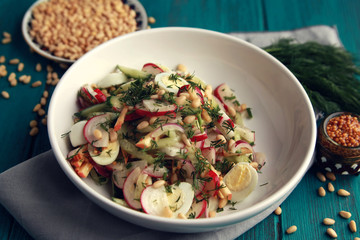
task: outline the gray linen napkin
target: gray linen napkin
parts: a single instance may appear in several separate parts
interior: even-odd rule
[[[233,239],[241,235],[271,214],[287,197],[291,191],[276,203],[258,215],[224,229],[211,232],[192,234],[184,234],[155,231],[132,224],[115,217],[93,203],[80,192],[67,178],[59,166],[52,151],[50,150],[26,161],[0,174],[0,202],[29,233],[35,239],[143,239],[196,239],[200,240],[205,239]],[[288,37],[295,38],[301,42],[312,40],[325,44],[341,45],[335,27],[321,26],[307,28],[291,31],[260,33],[232,33],[230,34],[251,42],[261,47],[271,44],[281,37]]]

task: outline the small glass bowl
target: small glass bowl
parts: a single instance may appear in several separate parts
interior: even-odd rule
[[[360,120],[360,116],[356,114],[347,112],[336,112],[327,116],[321,123],[318,129],[318,136],[316,150],[316,161],[319,168],[324,170],[335,174],[348,175],[359,175],[360,171],[360,146],[354,147],[347,147],[340,144],[336,142],[327,134],[326,127],[331,119],[338,116],[345,115],[350,115],[356,117]]]

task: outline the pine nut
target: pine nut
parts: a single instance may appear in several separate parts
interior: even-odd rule
[[[8,92],[6,91],[2,91],[1,94],[3,98],[8,99],[10,98],[10,96]]]
[[[18,68],[18,72],[22,72],[24,68],[24,64],[23,63],[19,63]]]
[[[10,86],[15,87],[17,84],[17,80],[15,79],[10,81]]]
[[[328,191],[330,192],[334,192],[335,190],[335,189],[332,183],[329,182],[327,186],[328,186]]]
[[[19,63],[21,61],[19,59],[15,58],[10,60],[9,59],[9,64],[14,64],[14,65]]]
[[[53,67],[51,65],[48,65],[46,66],[47,72],[53,72]]]
[[[51,83],[52,87],[53,86],[57,85],[60,80],[61,79],[54,79]]]
[[[149,122],[147,121],[143,121],[141,122],[137,125],[137,129],[140,130],[145,128],[149,126]]]
[[[184,121],[185,124],[190,124],[194,122],[196,118],[196,116],[194,115],[189,115],[185,117],[183,121]]]
[[[341,196],[345,197],[350,196],[350,193],[347,191],[343,189],[339,189],[337,193],[340,197]]]
[[[183,213],[179,213],[178,216],[179,219],[187,219],[185,215]]]
[[[33,85],[31,85],[33,88],[38,87],[42,85],[42,82],[38,80],[39,81],[37,81],[31,84]]]
[[[32,127],[34,128],[31,128],[29,135],[32,136],[34,136],[38,134],[39,130],[37,127]]]
[[[7,32],[3,32],[3,37],[6,38],[11,38],[11,34]]]
[[[44,106],[45,104],[46,106],[46,98],[42,97],[40,100],[40,104]]]
[[[291,234],[297,231],[297,226],[293,225],[294,226],[289,227],[286,231],[287,234]]]
[[[219,198],[218,208],[220,208],[220,209],[225,207],[226,206],[228,201],[227,198],[221,198],[220,200]]]
[[[163,212],[163,216],[169,218],[171,218],[173,214],[173,213],[170,208],[169,206],[165,206]]]
[[[36,120],[31,120],[29,124],[30,127],[32,128],[37,126],[38,124]]]
[[[275,209],[274,214],[279,215],[281,215],[282,211],[281,207],[280,206]]]
[[[163,89],[159,89],[161,90],[158,90],[157,94],[160,96],[161,96],[165,94],[165,90]]]
[[[165,185],[166,182],[163,180],[159,180],[157,181],[154,183],[153,183],[152,187],[156,189],[161,187]]]
[[[326,177],[324,176],[325,175],[320,172],[317,172],[316,175],[318,179],[322,182],[325,182],[326,181]]]
[[[178,97],[175,99],[176,104],[180,106],[184,105],[186,101],[186,96],[182,95]]]
[[[353,220],[351,220],[349,224],[349,227],[350,231],[354,233],[357,232],[356,222]]]
[[[30,83],[31,79],[31,78],[30,74],[29,76],[26,76],[28,77],[24,79],[23,83],[26,84]]]
[[[216,216],[216,212],[214,211],[210,211],[209,214],[209,218],[214,218]]]
[[[154,17],[150,16],[148,19],[149,24],[154,24],[156,21]]]
[[[183,64],[178,64],[176,69],[178,70],[176,71],[184,72],[188,71],[187,70],[186,66]]]
[[[229,106],[228,105],[228,110],[227,108],[229,115],[229,116],[234,117],[235,117],[236,113],[235,109],[233,107]]]
[[[216,137],[216,141],[219,141],[219,143],[226,143],[226,139],[225,138],[222,134],[218,134]]]
[[[191,146],[191,144],[189,140],[185,134],[181,134],[181,138],[184,144],[189,147]]]
[[[43,125],[47,125],[47,119],[45,118],[44,117],[41,121],[41,122]]]
[[[41,104],[36,104],[34,108],[33,107],[33,112],[38,112],[41,107]]]
[[[197,98],[193,100],[191,104],[192,107],[195,108],[199,108],[201,106],[201,102],[200,98]]]
[[[41,108],[37,111],[39,116],[42,116],[46,114],[45,110]]]
[[[340,211],[339,214],[342,218],[349,219],[351,217],[351,213],[346,211]]]
[[[202,118],[206,123],[210,123],[212,120],[210,116],[207,111],[203,109],[201,114]]]
[[[43,97],[46,98],[48,98],[49,94],[49,93],[46,89],[43,93]]]
[[[333,238],[337,238],[337,234],[334,229],[330,228],[329,227],[326,231],[326,232],[329,236]]]
[[[39,72],[42,70],[42,67],[40,63],[37,63],[35,67],[35,69],[38,73]]]
[[[259,165],[257,162],[251,162],[249,165],[253,167],[253,168],[257,170]]]
[[[10,81],[15,80],[16,76],[17,75],[13,72],[11,73],[10,74],[8,78],[9,83]]]
[[[98,140],[102,139],[102,133],[99,129],[95,129],[93,132],[94,137]]]
[[[325,176],[326,174],[326,178],[327,178],[331,181],[335,181],[336,179],[336,177],[334,173],[330,172],[326,172]]]
[[[323,187],[319,187],[318,191],[318,195],[322,197],[324,197],[326,194],[326,192],[324,188]]]
[[[7,44],[11,42],[11,38],[3,38],[2,40],[2,44]]]
[[[326,225],[331,225],[335,224],[335,220],[330,218],[324,218],[323,220],[323,224]]]
[[[5,56],[0,56],[0,63],[4,63],[6,61]]]

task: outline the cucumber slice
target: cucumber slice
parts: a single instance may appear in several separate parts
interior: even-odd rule
[[[135,69],[122,66],[118,65],[117,68],[127,76],[127,77],[137,79],[147,79],[151,77],[152,75],[148,73]]]

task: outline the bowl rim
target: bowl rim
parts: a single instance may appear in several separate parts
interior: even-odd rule
[[[37,5],[52,0],[37,0],[31,5],[25,13],[22,20],[21,27],[23,37],[25,41],[29,46],[33,50],[41,56],[53,61],[61,63],[71,64],[78,60],[72,60],[65,58],[56,56],[52,54],[48,51],[41,49],[41,46],[33,41],[29,33],[30,27],[29,25],[32,18],[32,11]],[[145,9],[141,3],[137,0],[118,0],[130,5],[130,4],[134,5],[136,9],[139,14],[136,18],[141,19],[141,25],[135,30],[137,31],[146,29],[148,25],[148,17]]]
[[[128,38],[139,37],[149,34],[155,34],[163,32],[188,32],[196,34],[204,34],[222,38],[226,41],[232,41],[245,46],[261,54],[263,57],[277,65],[297,86],[303,98],[311,120],[308,124],[311,131],[311,139],[309,139],[309,145],[305,154],[304,160],[299,168],[293,176],[286,183],[270,196],[246,209],[242,209],[240,214],[238,212],[223,216],[219,216],[215,218],[199,219],[193,221],[190,219],[171,219],[148,215],[119,205],[102,195],[98,193],[79,178],[73,171],[69,171],[69,166],[63,157],[54,134],[53,134],[55,127],[51,118],[54,113],[53,100],[50,101],[49,110],[49,118],[48,131],[51,145],[59,164],[69,178],[85,195],[89,196],[101,206],[109,211],[111,208],[115,208],[130,215],[161,224],[176,224],[178,228],[184,227],[187,228],[191,227],[198,230],[207,228],[223,226],[221,228],[241,222],[264,211],[294,189],[301,180],[311,165],[316,143],[316,134],[317,136],[315,114],[311,102],[304,89],[294,75],[279,61],[271,55],[262,49],[246,41],[231,35],[215,31],[198,28],[186,27],[161,27],[130,33],[110,40],[98,46],[84,55],[69,68],[62,77],[64,79],[82,62],[84,58],[101,50],[116,41],[121,41]],[[60,81],[53,94],[52,99],[57,97],[59,90],[64,82]]]

